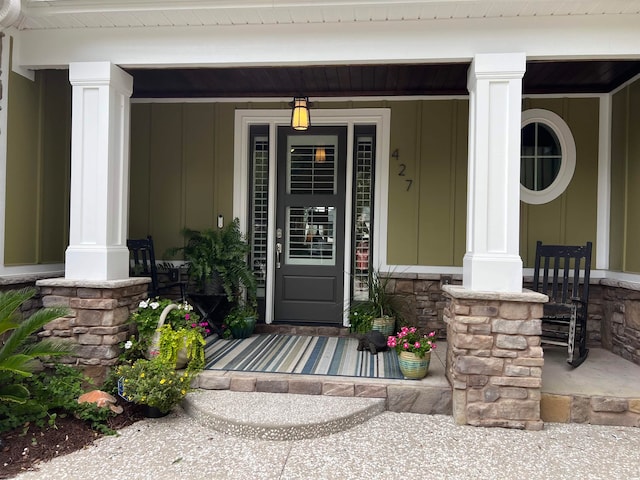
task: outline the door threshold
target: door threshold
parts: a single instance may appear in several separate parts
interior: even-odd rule
[[[349,327],[341,327],[324,325],[292,324],[289,323],[285,324],[257,324],[255,328],[255,333],[266,334],[306,335],[313,336],[331,336],[335,337],[342,336],[347,336],[351,333]]]

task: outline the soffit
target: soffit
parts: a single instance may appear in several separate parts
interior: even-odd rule
[[[640,14],[640,3],[636,0],[400,0],[393,1],[369,0],[129,0],[22,0],[22,14],[15,26],[20,29],[108,28],[174,26],[197,26],[353,22],[380,22],[391,21],[445,19],[586,15],[590,16],[632,14]]]
[[[126,69],[134,78],[134,98],[171,98],[194,97],[226,98],[261,97],[287,97],[298,95],[317,97],[398,96],[435,95],[466,95],[468,63],[445,63],[439,64],[340,65],[287,67],[252,67],[197,69]],[[571,61],[527,62],[526,72],[523,81],[523,94],[534,94],[607,93],[640,73],[640,61]]]

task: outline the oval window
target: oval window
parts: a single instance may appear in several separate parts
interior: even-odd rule
[[[521,142],[521,200],[527,203],[534,204],[546,203],[556,198],[564,192],[570,182],[575,170],[575,143],[567,124],[556,114],[550,111],[539,109],[534,109],[523,112],[522,117]]]

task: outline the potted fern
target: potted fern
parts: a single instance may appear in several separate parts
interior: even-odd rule
[[[256,281],[252,271],[247,264],[247,257],[250,247],[239,226],[239,219],[235,218],[232,222],[220,229],[193,230],[188,228],[183,229],[182,233],[187,239],[186,246],[170,248],[167,253],[171,255],[182,252],[187,263],[189,278],[194,284],[197,293],[216,294],[222,290],[227,297],[229,302],[236,302],[243,289],[250,293],[256,289]]]

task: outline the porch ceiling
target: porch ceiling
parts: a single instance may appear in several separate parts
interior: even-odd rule
[[[167,98],[196,97],[225,98],[288,97],[301,94],[312,97],[404,96],[421,95],[466,95],[468,63],[437,64],[338,65],[282,67],[242,67],[186,69],[126,69],[134,78],[134,98]],[[609,92],[640,73],[640,61],[593,60],[589,61],[529,61],[523,81],[523,94],[537,94],[604,93]]]

